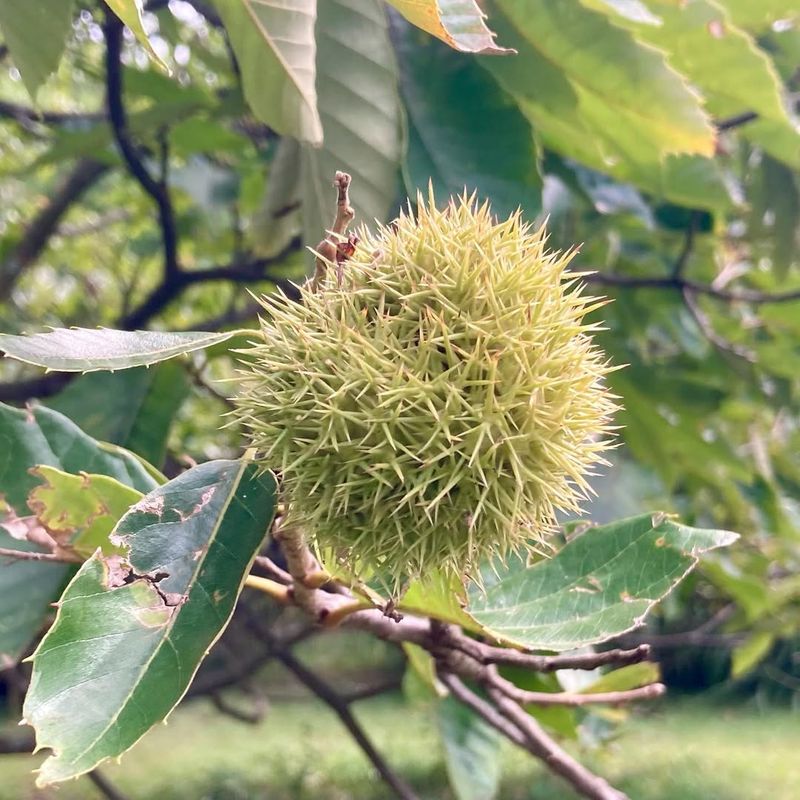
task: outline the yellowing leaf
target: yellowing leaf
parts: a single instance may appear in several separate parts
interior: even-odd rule
[[[474,53],[499,54],[510,53],[514,51],[496,45],[494,41],[495,35],[484,23],[485,15],[474,0],[416,0],[388,0],[409,22],[443,41],[458,51]]]
[[[76,475],[45,465],[39,465],[32,470],[33,474],[43,480],[42,484],[33,489],[29,496],[28,504],[38,520],[49,532],[60,547],[74,551],[87,558],[99,547],[107,554],[121,552],[119,548],[111,544],[108,538],[114,526],[127,510],[142,497],[142,493],[108,476],[86,474]]]

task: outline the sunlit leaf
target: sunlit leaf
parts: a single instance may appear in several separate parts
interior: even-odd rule
[[[0,404],[0,507],[6,502],[16,517],[22,518],[31,513],[26,501],[41,481],[28,471],[39,465],[45,465],[69,472],[83,471],[105,475],[143,492],[152,490],[157,484],[144,467],[133,455],[120,450],[110,451],[84,433],[67,418],[53,411],[38,407],[28,410],[19,410]],[[64,564],[0,559],[0,643],[0,655],[15,661],[41,627],[52,602],[69,574],[69,566]],[[34,544],[12,538],[0,525],[0,546],[20,550],[39,550]]]
[[[9,357],[52,370],[79,372],[89,372],[101,370],[117,370],[154,364],[183,354],[200,350],[230,338],[234,333],[135,331],[122,331],[110,329],[60,328],[46,333],[23,335],[0,334],[0,349]]]
[[[106,555],[118,552],[118,548],[110,543],[109,536],[117,522],[129,508],[142,498],[142,493],[108,476],[84,473],[79,475],[71,474],[50,466],[40,465],[32,469],[32,474],[43,482],[31,491],[27,504],[40,524],[44,526],[62,550],[71,550],[85,558],[90,557],[99,546]]]
[[[317,109],[315,85],[315,51],[314,26],[316,15],[316,0],[289,0],[283,3],[272,0],[215,0],[214,4],[222,19],[239,63],[245,96],[254,113],[277,132],[317,144],[322,142],[322,127]]]
[[[139,42],[146,50],[154,62],[164,69],[168,69],[167,65],[155,51],[145,30],[142,19],[142,5],[140,0],[104,0],[107,5],[130,30]]]

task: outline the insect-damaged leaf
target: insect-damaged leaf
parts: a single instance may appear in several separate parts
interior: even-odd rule
[[[485,593],[474,587],[470,592],[469,613],[490,633],[503,640],[531,649],[567,650],[603,641],[638,626],[653,606],[676,586],[697,563],[701,553],[733,543],[738,536],[730,531],[697,529],[678,524],[658,513],[642,515],[592,529],[570,542],[554,557],[527,568],[520,562],[493,582],[491,572],[487,576]]]
[[[132,367],[151,365],[183,354],[200,350],[230,338],[235,333],[135,331],[123,331],[110,329],[58,328],[46,333],[27,335],[0,334],[0,349],[12,358],[52,370],[78,372],[126,369]]]
[[[20,550],[38,550],[35,545],[11,537],[1,525],[10,517],[24,518],[30,513],[26,500],[41,480],[28,471],[40,464],[74,473],[82,471],[104,475],[143,492],[152,490],[157,484],[145,466],[132,454],[120,448],[113,448],[91,438],[66,417],[56,412],[40,407],[23,410],[0,404],[0,546]],[[16,661],[41,627],[53,601],[66,581],[70,567],[66,564],[23,561],[10,561],[4,558],[0,564],[0,656]],[[4,501],[10,508],[2,512]]]
[[[131,506],[142,498],[142,493],[108,476],[84,473],[75,475],[41,464],[33,469],[32,473],[44,482],[30,493],[28,504],[37,520],[48,532],[60,549],[74,552],[85,558],[90,557],[98,547],[107,555],[117,552],[118,548],[110,543],[109,536],[116,523]]]
[[[212,461],[194,468],[148,494],[120,520],[111,538],[128,548],[127,558],[94,556],[82,566],[63,594],[56,621],[33,656],[33,675],[24,708],[24,719],[36,729],[37,746],[53,748],[54,754],[44,762],[37,782],[42,785],[72,778],[129,749],[150,727],[164,719],[185,693],[203,657],[227,625],[245,578],[274,513],[275,479],[246,461]]]

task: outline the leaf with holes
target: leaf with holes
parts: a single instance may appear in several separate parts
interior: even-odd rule
[[[118,757],[139,740],[153,725],[164,720],[184,694],[206,653],[226,627],[247,574],[273,517],[276,485],[272,474],[262,474],[251,461],[211,461],[189,470],[147,495],[120,520],[111,539],[126,549],[126,557],[96,555],[86,561],[62,595],[56,620],[34,654],[32,680],[23,711],[26,722],[36,729],[37,747],[51,747],[54,753],[44,762],[36,783],[45,785],[82,775],[109,758]]]
[[[73,7],[71,0],[38,0],[34,3],[27,0],[3,0],[0,4],[0,30],[22,80],[31,97],[35,100],[39,88],[57,68],[64,50],[66,38],[71,31]]]
[[[657,513],[638,516],[589,530],[563,547],[554,557],[529,567],[519,560],[497,576],[489,570],[485,577],[485,591],[474,587],[470,591],[469,613],[487,632],[501,640],[530,649],[567,650],[605,641],[639,626],[654,605],[669,593],[697,564],[701,553],[731,544],[739,536],[728,531],[689,528]]]
[[[41,484],[32,490],[27,502],[39,524],[43,526],[61,550],[71,551],[85,558],[90,557],[99,546],[107,556],[122,551],[109,541],[109,536],[118,521],[128,509],[142,498],[142,493],[108,476],[85,473],[78,475],[70,474],[50,466],[40,465],[31,470],[33,475],[42,480]]]
[[[279,133],[317,144],[322,143],[322,128],[317,107],[315,84],[315,51],[314,26],[316,15],[316,0],[288,0],[284,3],[273,0],[215,0],[214,4],[224,24],[240,66],[245,97],[256,116]]]
[[[443,41],[454,49],[469,53],[504,54],[513,53],[513,51],[495,44],[495,35],[485,24],[485,15],[475,0],[388,0],[409,22]]]
[[[144,465],[132,454],[120,449],[109,449],[81,431],[72,421],[54,411],[39,407],[21,410],[0,404],[0,506],[7,505],[5,512],[0,511],[0,547],[27,551],[39,551],[36,545],[12,537],[3,523],[25,518],[30,512],[27,503],[29,495],[39,484],[39,480],[28,471],[40,464],[73,473],[83,471],[102,474],[142,492],[150,492],[158,484]],[[3,599],[0,609],[0,657],[16,660],[41,627],[49,610],[49,606],[68,577],[70,567],[65,564],[0,560],[0,595]]]
[[[117,370],[150,365],[187,353],[203,349],[232,337],[235,332],[211,333],[207,332],[124,331],[109,329],[59,328],[46,333],[27,335],[0,334],[0,349],[9,357],[52,370],[72,372],[89,372],[101,370]]]
[[[401,136],[401,113],[396,64],[388,34],[384,9],[376,0],[331,0],[320,6],[317,24],[317,96],[324,134],[324,145],[319,150],[305,145],[301,152],[302,213],[305,245],[316,247],[332,223],[333,176],[338,169],[352,174],[355,189],[351,196],[358,221],[371,225],[375,219],[384,222],[397,196],[399,167],[403,147]],[[359,36],[352,36],[353,30],[359,30]]]

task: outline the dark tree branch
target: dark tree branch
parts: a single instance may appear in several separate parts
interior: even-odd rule
[[[210,694],[210,699],[215,708],[221,713],[246,724],[253,725],[259,724],[266,716],[268,709],[268,705],[264,696],[260,695],[256,696],[254,706],[251,710],[245,710],[238,708],[229,702],[226,697],[218,692],[214,692]]]
[[[91,159],[82,159],[56,188],[46,204],[27,226],[20,240],[0,265],[0,296],[7,296],[16,281],[27,267],[38,257],[48,244],[50,237],[56,232],[63,217],[74,203],[103,177],[109,169],[107,165]]]
[[[191,271],[180,271],[169,278],[165,278],[138,306],[119,320],[119,327],[126,329],[136,329],[144,326],[155,316],[162,311],[189,286],[222,281],[242,284],[263,281],[270,281],[280,288],[291,300],[300,295],[295,285],[285,278],[270,275],[269,267],[281,264],[288,255],[301,247],[299,239],[294,239],[281,253],[273,257]],[[215,324],[216,318],[210,322]]]
[[[673,277],[678,278],[683,277],[694,249],[695,238],[700,220],[700,212],[696,210],[692,210],[689,215],[688,223],[685,232],[683,245],[674,265],[672,273]]]
[[[32,125],[40,124],[49,125],[81,125],[97,123],[105,120],[105,114],[101,112],[63,112],[48,110],[40,110],[27,106],[6,101],[0,99],[0,117],[13,120],[27,128]]]
[[[131,139],[123,98],[123,69],[121,58],[124,25],[111,10],[107,8],[105,26],[106,48],[106,99],[108,115],[114,138],[129,172],[156,204],[162,235],[165,277],[175,277],[180,271],[178,256],[178,237],[174,211],[166,182],[162,180],[156,180],[150,173]]]
[[[21,403],[31,398],[38,397],[44,398],[55,395],[75,377],[75,373],[50,373],[39,377],[6,383],[0,383],[0,402],[9,403]]]
[[[782,292],[766,292],[744,289],[722,289],[678,276],[648,277],[638,277],[599,272],[594,272],[586,275],[583,279],[586,283],[632,289],[665,289],[679,291],[687,289],[697,294],[702,294],[725,302],[743,302],[757,305],[762,304],[792,302],[800,300],[800,289],[794,289]]]
[[[498,674],[495,662],[502,662],[499,648],[469,637],[458,627],[411,614],[389,615],[386,609],[365,607],[365,602],[340,585],[337,593],[320,589],[321,585],[329,586],[333,581],[325,582],[301,532],[297,527],[277,525],[272,536],[281,544],[292,583],[291,587],[261,578],[263,590],[277,601],[297,606],[322,626],[336,625],[366,631],[386,641],[415,643],[426,650],[435,660],[438,673],[481,684],[490,694],[495,712],[486,719],[511,739],[544,761],[549,768],[566,779],[586,797],[596,800],[622,800],[625,796],[578,763],[547,736],[522,707],[532,702],[553,705],[571,706],[593,702],[619,703],[663,694],[664,687],[657,683],[632,692],[579,697],[570,693],[534,693],[524,692]],[[578,657],[570,663],[570,657],[554,657],[517,654],[517,658],[526,657],[525,666],[559,668],[570,666],[592,668],[598,663],[636,663],[646,656],[647,648]]]
[[[364,731],[351,712],[347,702],[325,681],[306,667],[289,651],[279,651],[276,656],[303,684],[333,710],[386,783],[400,800],[417,800],[417,796],[408,784],[394,773],[374,747]]]
[[[101,772],[97,769],[87,772],[87,777],[99,790],[108,800],[126,800],[126,796],[118,790],[110,780]]]
[[[609,785],[606,781],[590,772],[555,743],[543,730],[533,717],[498,691],[490,692],[494,705],[481,698],[471,690],[455,675],[442,670],[438,677],[455,698],[470,708],[480,717],[512,742],[541,760],[552,770],[569,782],[582,796],[596,800],[626,800],[626,796]]]

